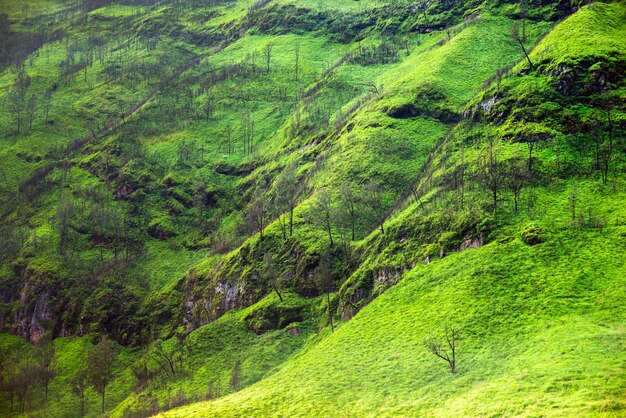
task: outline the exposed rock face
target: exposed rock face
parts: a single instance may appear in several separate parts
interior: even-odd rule
[[[50,294],[49,290],[45,290],[35,293],[31,292],[32,285],[26,283],[20,295],[20,308],[14,319],[13,325],[16,334],[34,343],[38,341],[48,330],[45,325],[49,324],[53,318],[53,314],[50,305]],[[34,304],[32,297],[38,293],[39,295]]]
[[[418,261],[428,265],[438,255],[432,254],[398,267],[378,267],[365,274],[361,271],[356,273],[351,279],[351,286],[342,288],[340,292],[340,312],[342,320],[349,320],[363,307],[389,288],[397,284],[402,278],[403,274],[414,268]],[[451,252],[481,247],[484,243],[484,239],[482,235],[477,237],[473,236],[466,236],[462,239],[457,239],[459,235],[454,235],[455,239],[448,245],[449,251],[445,251],[441,248],[438,254],[441,259]]]
[[[257,299],[252,293],[254,287],[250,286],[249,281],[243,278],[238,281],[235,279],[218,277],[213,284],[204,287],[198,281],[194,272],[192,270],[185,281],[185,287],[182,313],[183,323],[187,330],[192,330],[216,320],[225,313],[231,310],[243,308],[257,301]],[[255,282],[257,278],[256,275],[250,281]]]
[[[582,71],[578,68],[572,69],[568,68],[565,64],[560,64],[557,69],[552,75],[556,80],[555,86],[556,90],[562,94],[567,95],[571,90],[577,78],[581,75]]]
[[[5,311],[5,318],[0,312],[0,325],[2,329],[29,340],[34,343],[40,340],[45,334],[49,333],[54,337],[75,335],[79,332],[76,311],[80,307],[75,304],[68,304],[68,300],[62,297],[63,287],[66,283],[51,271],[43,271],[24,265],[13,265],[17,280],[0,293],[2,303],[12,303],[15,307],[10,311]]]
[[[265,252],[265,248],[253,246],[243,246],[237,252],[221,261],[202,273],[190,271],[186,278],[180,283],[178,289],[183,295],[183,303],[181,311],[183,324],[188,331],[192,330],[216,320],[228,311],[248,307],[259,301],[272,291],[271,284],[257,273],[259,269],[257,257]],[[284,270],[279,273],[282,281],[300,295],[306,297],[318,296],[319,292],[312,272],[317,266],[318,261],[315,257],[305,256],[298,246],[288,247],[282,257]]]
[[[459,248],[460,252],[461,251],[472,248],[478,248],[482,246],[483,242],[482,238],[473,238],[469,237],[471,238],[466,238],[461,244]]]
[[[394,285],[398,283],[400,274],[401,274],[397,269],[389,268],[382,268],[374,272],[375,278],[375,289],[386,288]]]
[[[194,313],[194,309],[198,302],[198,298],[194,295],[194,286],[197,284],[195,271],[191,270],[184,281],[185,288],[183,293],[184,297],[182,309],[182,319],[184,327],[189,331],[190,331],[198,327],[198,324],[195,319]]]
[[[398,283],[403,273],[407,271],[406,266],[400,269],[388,267],[382,267],[369,273],[367,278],[365,278],[357,288],[351,290],[350,294],[345,293],[341,296],[339,309],[342,320],[350,320],[363,306],[365,301],[369,302],[382,293],[390,287]]]
[[[479,105],[484,113],[487,114],[491,113],[492,110],[495,105],[496,103],[497,105],[498,100],[496,96],[494,96],[481,102],[480,105]]]
[[[218,282],[213,289],[213,290],[214,312],[209,312],[215,314],[216,316],[220,316],[224,313],[239,306],[238,302],[245,290],[245,280],[239,287],[235,281],[228,280],[224,282]]]
[[[296,336],[296,337],[301,335],[301,333],[299,329],[295,327],[285,330],[292,336]]]
[[[341,300],[340,307],[340,314],[342,320],[346,321],[352,318],[360,310],[359,303],[369,297],[369,292],[362,288],[357,288],[352,295],[343,297]]]

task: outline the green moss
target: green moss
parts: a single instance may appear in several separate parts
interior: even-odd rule
[[[410,416],[415,415],[591,415],[623,410],[621,289],[623,226],[623,152],[619,130],[624,121],[623,2],[590,5],[556,26],[530,53],[539,71],[531,71],[509,32],[520,16],[521,5],[470,1],[408,5],[385,1],[276,0],[261,7],[252,0],[135,6],[113,3],[96,8],[83,20],[80,8],[54,0],[36,0],[27,8],[1,4],[11,23],[9,38],[63,30],[64,40],[48,42],[24,61],[35,93],[54,90],[47,123],[39,104],[32,128],[15,135],[11,112],[0,112],[0,210],[2,214],[0,284],[10,295],[0,309],[5,331],[23,307],[33,308],[41,285],[58,291],[51,301],[59,332],[94,332],[89,336],[56,339],[60,368],[48,410],[39,408],[40,390],[33,395],[34,415],[77,414],[77,402],[66,390],[69,377],[83,361],[94,337],[107,331],[120,340],[143,344],[159,339],[168,351],[177,344],[172,335],[183,324],[195,329],[188,337],[191,351],[177,375],[158,375],[142,388],[135,388],[130,365],[142,364],[139,349],[121,347],[108,405],[114,416],[148,415],[187,402],[228,395],[210,404],[190,406],[189,414]],[[383,235],[360,207],[356,242],[340,243],[339,228],[331,228],[336,244],[332,249],[336,293],[322,299],[311,275],[329,245],[328,234],[311,219],[310,207],[320,189],[335,191],[348,182],[357,196],[371,179],[381,184],[383,207],[390,208]],[[262,238],[248,220],[249,201],[256,190],[275,193],[274,179],[288,163],[296,163],[300,189],[293,236],[284,238],[273,214]],[[516,211],[508,181],[498,190],[498,210],[492,210],[479,167],[486,150],[485,137],[497,137],[497,154],[506,169],[528,156],[527,139],[538,139]],[[463,331],[463,351],[459,376],[452,377],[420,345],[429,333],[438,333],[447,318],[454,318]],[[593,160],[593,127],[609,124],[605,103],[615,103],[611,113],[615,145],[608,185],[600,184],[598,162]],[[528,49],[569,9],[552,2],[527,7]],[[261,274],[266,253],[274,253],[285,290],[282,303]],[[90,132],[144,99],[148,102],[110,134],[88,139]],[[16,71],[0,63],[0,104],[4,110]],[[19,191],[20,183],[44,167],[55,167],[31,189]],[[68,246],[62,252],[60,217],[73,204],[67,227]],[[336,319],[352,319],[330,334],[327,311]],[[227,305],[220,294],[226,283],[238,293]],[[406,198],[413,183],[419,186],[417,202]],[[262,51],[273,43],[269,72]],[[8,400],[0,396],[0,409],[5,410]],[[230,385],[235,369],[241,381]],[[154,372],[159,365],[144,355]],[[295,70],[296,48],[299,52],[298,77]],[[225,313],[223,307],[248,307]],[[19,288],[28,279],[31,291]]]
[[[521,233],[521,237],[524,242],[529,245],[535,245],[540,244],[546,241],[547,237],[545,231],[539,227],[531,224],[525,227]]]

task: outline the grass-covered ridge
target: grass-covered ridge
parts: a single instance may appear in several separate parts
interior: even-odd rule
[[[116,357],[104,407],[105,415],[130,417],[158,414],[194,402],[207,401],[169,412],[173,415],[300,416],[619,415],[624,409],[623,260],[626,153],[624,3],[504,2],[497,0],[452,2],[263,0],[213,1],[91,0],[83,3],[43,0],[26,7],[0,6],[0,293],[0,412],[18,401],[25,415],[79,416],[79,401],[68,389],[97,343],[110,338]],[[457,375],[423,345],[431,333],[440,337],[448,324],[460,332]],[[40,362],[50,336],[57,356],[47,404]],[[87,388],[87,416],[99,415],[99,393]]]
[[[503,142],[497,145],[498,158],[528,162],[528,138],[512,142],[507,127],[512,122],[499,119],[475,126],[459,125],[435,152],[429,169],[418,183],[418,201],[408,200],[388,223],[386,236],[374,231],[360,250],[369,257],[340,291],[350,307],[370,293],[374,296],[402,277],[400,284],[386,291],[330,337],[299,358],[286,363],[277,374],[237,394],[218,400],[173,411],[170,416],[260,416],[277,413],[292,416],[343,414],[350,416],[421,415],[452,416],[477,414],[617,415],[624,409],[623,394],[624,347],[623,282],[623,204],[621,160],[612,160],[611,181],[603,182],[597,156],[580,149],[578,133],[535,115],[535,127],[561,132],[551,143],[540,142],[532,155],[535,177],[556,176],[547,184],[535,183],[522,193],[519,213],[514,213],[512,196],[501,192],[496,214],[481,213],[477,203],[485,199],[469,184],[463,193],[458,184],[458,169],[466,161],[478,161],[490,145],[475,139],[503,131]],[[574,97],[559,92],[558,75],[540,75],[542,90],[524,90],[526,80],[533,82],[536,77],[515,69],[492,85],[505,99],[498,105],[518,123],[526,118],[515,110],[536,112],[541,99],[560,94],[563,105],[589,100],[590,90],[580,89]],[[431,333],[442,333],[447,323],[452,323],[465,335],[460,342],[459,368],[464,361],[467,368],[454,377],[422,344]],[[587,32],[601,32],[622,9],[620,4],[588,6],[563,24],[567,27],[584,21]],[[545,64],[572,62],[562,50],[569,47],[548,36],[538,46]],[[591,93],[590,109],[621,87],[617,80],[606,89]],[[602,65],[614,43],[596,44],[590,55]],[[611,109],[612,122],[621,123],[623,104]],[[508,101],[514,89],[526,95],[522,100]],[[483,247],[456,252],[465,246],[481,245],[483,241],[491,242]],[[578,179],[564,180],[578,172]],[[463,208],[460,192],[466,200]]]
[[[548,241],[535,247],[522,242],[520,230],[503,231],[499,239],[484,247],[457,253],[427,265],[422,264],[404,276],[403,281],[383,294],[332,335],[302,356],[285,364],[278,373],[247,389],[223,399],[178,410],[166,416],[262,416],[275,413],[286,416],[322,416],[340,413],[349,416],[449,416],[491,414],[517,415],[544,414],[559,416],[617,414],[624,408],[624,314],[622,304],[625,266],[622,258],[624,226],[608,227],[601,232],[572,230],[565,218],[552,227],[547,219],[536,223],[550,232]],[[452,376],[446,369],[446,365],[428,352],[422,343],[431,333],[440,334],[449,320],[461,331],[458,375]],[[559,202],[567,192],[567,188],[549,193],[550,201]],[[622,202],[623,195],[603,196],[603,201]],[[614,221],[624,216],[623,207],[610,215]]]

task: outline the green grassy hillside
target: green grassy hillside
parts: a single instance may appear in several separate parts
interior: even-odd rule
[[[623,1],[605,3],[472,1],[454,2],[261,0],[257,1],[49,0],[0,5],[0,244],[0,416],[81,416],[76,380],[108,337],[115,353],[103,413],[91,370],[84,398],[87,416],[435,416],[621,416],[626,409],[625,291],[626,195],[626,7]],[[450,327],[458,333],[458,373],[429,351],[426,342],[442,341]],[[52,351],[53,372],[47,383],[44,356]]]
[[[623,177],[616,167],[604,186],[592,153],[586,155],[571,138],[572,128],[556,119],[535,117],[533,128],[558,131],[555,142],[538,147],[534,171],[541,178],[555,176],[547,183],[536,183],[522,192],[518,212],[513,210],[512,195],[501,196],[497,213],[477,215],[477,203],[486,197],[469,185],[464,193],[465,204],[459,202],[459,187],[448,184],[459,163],[479,160],[485,146],[471,137],[495,130],[506,132],[511,123],[520,123],[524,113],[540,112],[548,93],[572,118],[606,98],[580,88],[578,96],[562,95],[548,68],[573,66],[585,58],[584,52],[567,55],[575,47],[588,51],[587,65],[606,62],[602,56],[615,56],[623,64],[623,44],[617,34],[624,30],[623,7],[597,4],[574,15],[543,39],[530,57],[542,63],[544,75],[526,76],[523,63],[509,75],[494,83],[469,106],[470,110],[490,97],[503,96],[500,107],[512,116],[476,126],[459,125],[435,153],[429,170],[435,179],[421,180],[422,199],[414,203],[407,202],[388,223],[386,236],[375,232],[363,245],[364,254],[372,254],[340,290],[352,307],[355,295],[377,297],[396,273],[409,269],[399,284],[387,290],[331,336],[304,354],[285,363],[277,373],[244,390],[226,398],[173,411],[169,416],[331,416],[470,416],[481,415],[620,416],[624,408],[624,344],[623,283],[626,271],[623,261],[624,215]],[[459,330],[458,374],[451,375],[445,362],[431,354],[423,344],[432,334],[442,336],[448,324]],[[510,162],[526,158],[528,145],[507,141],[498,144],[498,155]],[[579,30],[588,32],[587,45],[573,46],[560,34]],[[479,248],[450,253],[468,237],[491,242]],[[616,35],[608,43],[594,33]],[[618,80],[607,95],[613,98],[619,89]],[[543,89],[528,89],[529,83],[544,85]],[[623,116],[613,107],[615,122]],[[583,78],[583,87],[595,81]]]
[[[533,247],[526,245],[516,233],[503,243],[494,242],[483,247],[454,254],[427,265],[421,265],[405,275],[400,284],[388,290],[333,334],[302,355],[284,364],[277,373],[242,391],[219,400],[175,410],[166,416],[450,416],[516,415],[529,416],[620,416],[624,409],[625,345],[623,298],[626,266],[623,257],[615,256],[624,252],[624,227],[612,227],[602,231],[578,232],[561,226],[552,230],[547,242]],[[459,330],[458,375],[451,375],[445,363],[431,354],[421,343],[432,333],[442,334],[448,321]]]

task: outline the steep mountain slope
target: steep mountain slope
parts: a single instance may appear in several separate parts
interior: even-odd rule
[[[440,260],[417,266],[403,276],[402,281],[375,300],[333,334],[307,352],[285,363],[278,372],[249,388],[219,400],[175,410],[167,416],[310,416],[314,415],[381,416],[548,415],[562,416],[619,415],[624,408],[625,335],[624,320],[624,195],[617,191],[624,178],[613,170],[613,186],[598,187],[596,182],[570,179],[532,187],[525,213],[497,220],[489,235],[489,245],[452,254]],[[512,115],[546,103],[549,89],[562,90],[563,82],[592,90],[579,89],[577,99],[568,98],[578,112],[607,96],[624,104],[618,88],[607,93],[595,88],[599,76],[587,73],[589,67],[621,68],[624,61],[622,36],[625,25],[623,5],[605,6],[598,3],[577,13],[558,27],[540,43],[530,58],[544,67],[538,78],[525,75],[524,63],[494,89],[503,99],[499,108]],[[376,262],[407,266],[413,253],[405,229],[415,228],[420,233],[429,224],[411,216],[427,217],[428,206],[436,206],[432,193],[421,202],[412,204],[388,224],[386,241],[392,252],[383,252]],[[449,323],[459,331],[459,374],[450,374],[445,363],[431,354],[423,345],[432,333],[441,335]],[[580,159],[559,161],[558,149],[544,148],[535,164],[546,164],[537,170],[558,170],[558,174],[584,171]],[[448,149],[433,164],[431,171],[443,177],[451,150],[466,147],[468,128],[460,125],[441,147]],[[581,80],[563,78],[577,61],[587,64],[577,72]],[[586,31],[586,41],[573,46],[571,33]],[[519,145],[501,144],[503,155],[516,155]],[[527,83],[541,82],[547,89],[530,91]],[[476,103],[478,108],[493,95],[488,89]],[[532,212],[531,196],[539,196],[538,214]],[[535,123],[543,121],[544,129],[556,127],[551,120],[539,117]],[[529,238],[529,231],[540,231],[539,245]],[[526,95],[525,100],[507,101],[518,91]],[[512,124],[501,119],[492,129]],[[474,150],[469,149],[465,158],[471,161]],[[549,73],[549,68],[560,68],[559,73]],[[381,254],[380,243],[372,253]],[[393,253],[406,260],[398,262]],[[612,83],[622,83],[618,76]],[[574,208],[578,200],[583,207]],[[443,251],[446,243],[439,240]],[[558,104],[558,95],[551,95]]]
[[[624,410],[625,344],[623,299],[625,266],[623,257],[613,257],[624,252],[623,237],[624,227],[602,232],[573,233],[567,230],[551,234],[549,242],[531,248],[517,238],[506,244],[497,243],[455,254],[425,266],[420,266],[405,275],[402,282],[375,300],[336,332],[302,355],[290,360],[275,374],[248,388],[222,399],[173,411],[165,416],[426,416],[539,415],[556,416],[618,415]],[[441,334],[449,320],[460,330],[457,376],[450,374],[446,363],[430,354],[421,343],[432,333]]]
[[[573,415],[620,414],[624,409],[624,200],[626,21],[624,2],[598,3],[580,8],[567,2],[506,2],[291,1],[91,1],[82,3],[46,0],[26,8],[0,4],[0,13],[10,24],[4,44],[10,53],[0,75],[1,126],[5,134],[0,139],[0,328],[35,342],[33,354],[52,337],[58,359],[48,398],[39,380],[20,392],[12,385],[32,361],[29,344],[8,334],[0,334],[1,410],[14,412],[14,398],[43,416],[78,416],[78,399],[68,389],[93,345],[106,335],[118,342],[105,408],[112,416],[147,416],[199,400],[216,399],[170,412],[174,416],[254,416]],[[457,375],[423,346],[430,334],[441,335],[448,324],[460,332]],[[96,416],[97,392],[87,389],[87,415]]]

